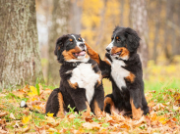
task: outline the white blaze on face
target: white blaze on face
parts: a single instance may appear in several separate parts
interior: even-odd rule
[[[113,40],[112,41],[106,48],[107,49],[111,50],[113,46],[113,44],[115,41],[115,36],[117,35],[115,35]]]
[[[77,40],[75,36],[73,35],[71,35],[74,39],[75,40],[78,47],[82,50],[82,48],[80,46],[81,43],[85,43],[85,40],[83,38],[82,41]],[[85,52],[87,48],[86,49],[86,44],[84,47]]]

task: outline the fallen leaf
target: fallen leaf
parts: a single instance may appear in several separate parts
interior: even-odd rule
[[[165,117],[161,116],[162,117],[158,117],[159,122],[163,124],[166,124],[167,120]]]
[[[49,113],[48,111],[47,116],[49,117],[53,117],[54,114],[53,113]]]
[[[28,123],[31,118],[31,116],[23,116],[22,123],[24,124]]]
[[[10,113],[10,118],[12,119],[16,119],[13,113]]]
[[[7,112],[1,112],[0,115],[0,117],[5,117],[3,116],[7,115]]]
[[[99,128],[100,128],[100,124],[99,124],[95,122],[92,123],[86,122],[82,124],[83,127],[88,129]]]
[[[85,121],[89,122],[93,122],[92,117],[87,117],[86,116]]]
[[[27,94],[30,96],[34,96],[38,95],[38,91],[37,90],[34,86],[30,86],[30,90],[32,91]]]

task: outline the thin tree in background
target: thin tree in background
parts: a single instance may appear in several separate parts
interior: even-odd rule
[[[82,10],[82,5],[81,5],[83,0],[72,0],[70,3],[69,18],[69,27],[68,31],[75,34],[80,34],[82,28],[81,24]],[[69,11],[67,10],[66,10],[67,12]]]
[[[105,16],[107,5],[107,0],[103,0],[103,8],[101,9],[100,18],[100,23],[101,25],[99,27],[97,36],[95,45],[100,45],[102,42],[103,38],[102,33],[104,33],[105,29],[105,23],[104,19],[105,21]]]
[[[177,45],[177,54],[180,55],[180,17],[179,17],[178,17],[177,21],[177,25],[178,29],[176,29],[178,34]],[[177,9],[177,15],[179,16],[180,15],[180,0],[178,0],[177,5],[176,3]]]
[[[139,52],[141,60],[143,64],[143,67],[146,67],[147,66],[148,56],[148,46],[147,42],[148,36],[148,29],[147,18],[146,1],[144,0],[130,0],[130,19],[133,30],[134,28],[137,31],[141,39],[140,44]]]
[[[161,25],[160,20],[161,15],[160,12],[161,14],[162,3],[160,2],[163,2],[159,0],[158,2],[157,0],[156,8],[157,10],[155,11],[159,13],[157,15],[156,13],[155,26],[155,31],[154,38],[153,53],[153,59],[155,62],[156,63],[157,63],[157,59],[158,55],[157,51],[158,47],[156,46],[158,46],[160,35],[159,37],[160,25],[161,27],[160,23]]]
[[[123,15],[124,11],[123,13],[124,9],[124,0],[120,0],[120,6],[121,4],[120,9],[120,26],[123,26]]]
[[[9,88],[10,86],[14,86],[18,85],[23,84],[27,81],[29,85],[35,82],[37,78],[40,80],[42,80],[41,64],[38,49],[38,41],[36,24],[35,5],[35,0],[12,0],[14,1],[1,0],[0,3],[0,22],[1,20],[0,29],[0,84],[0,89],[5,88]]]
[[[48,84],[52,84],[56,85],[59,84],[60,78],[59,73],[60,65],[57,60],[55,55],[54,54],[55,45],[57,38],[63,35],[63,34],[67,34],[68,30],[68,25],[69,7],[70,1],[68,0],[53,0],[53,9],[52,13],[51,24],[49,30],[49,57],[48,62],[49,60],[48,67]]]
[[[179,15],[180,11],[180,0],[176,0],[172,1],[166,0],[166,23],[164,35],[164,49],[165,55],[168,60],[169,63],[173,62],[173,60],[174,56],[180,54],[179,44],[180,36],[180,19]]]
[[[171,1],[167,0],[166,1],[166,24],[164,36],[164,40],[165,48],[164,46],[165,50],[165,55],[167,59],[170,59],[171,55],[170,57],[170,50],[168,48],[168,43],[170,38],[169,34],[171,33],[169,33],[170,29],[168,25],[169,20],[171,17],[172,12],[171,11]]]

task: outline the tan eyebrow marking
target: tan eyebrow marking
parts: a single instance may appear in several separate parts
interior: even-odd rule
[[[81,41],[81,38],[78,38],[79,41]]]
[[[72,42],[73,40],[74,39],[70,39],[68,40]]]
[[[119,39],[118,35],[116,38],[117,39]]]

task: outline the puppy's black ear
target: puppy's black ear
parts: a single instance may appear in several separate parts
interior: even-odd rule
[[[57,59],[61,64],[62,61],[62,57],[61,59],[62,55],[62,51],[64,50],[64,43],[68,37],[68,35],[64,35],[62,36],[57,39],[55,48],[54,53],[57,57]]]
[[[140,44],[139,45],[140,38],[135,30],[134,30],[130,28],[126,28],[125,36],[127,40],[127,46],[129,51],[131,52],[136,51]]]

